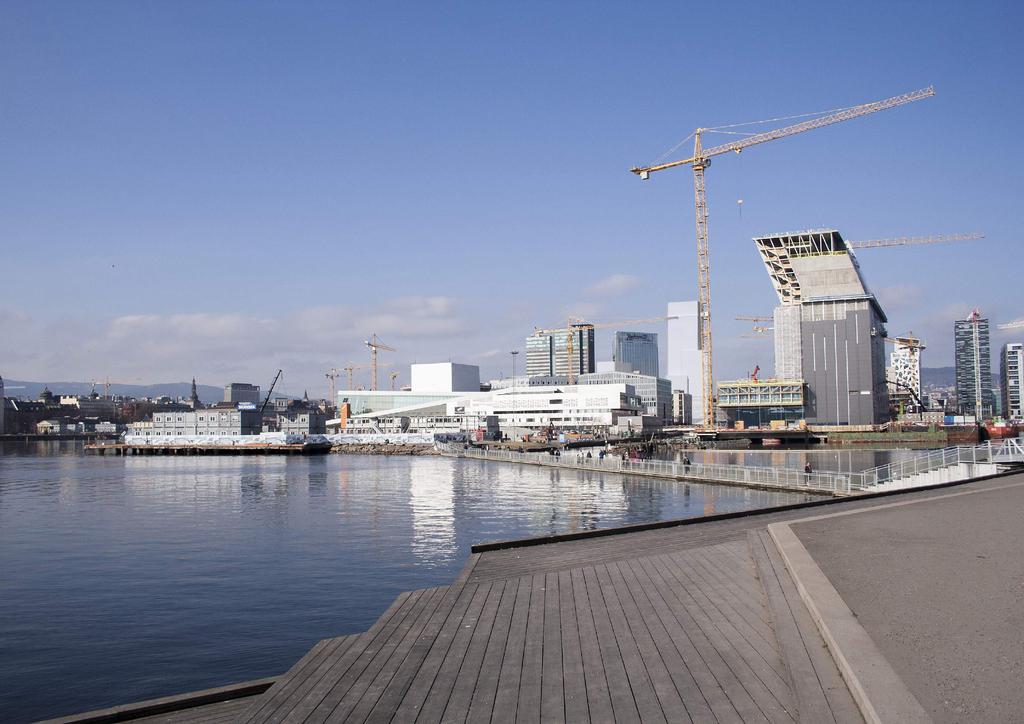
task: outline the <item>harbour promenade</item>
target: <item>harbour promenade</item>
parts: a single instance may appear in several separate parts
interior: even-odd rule
[[[535,540],[500,542],[476,547],[459,577],[448,586],[406,592],[363,634],[323,640],[262,691],[196,704],[181,696],[182,708],[146,709],[143,703],[57,721],[126,721],[156,721],[332,722],[547,721],[840,722],[1011,721],[1024,707],[1024,693],[1015,682],[1024,663],[1024,608],[1019,595],[1024,549],[1018,523],[1024,499],[1024,473],[918,490],[822,500],[762,512]]]

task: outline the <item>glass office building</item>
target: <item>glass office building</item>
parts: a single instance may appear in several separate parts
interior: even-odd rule
[[[629,371],[653,377],[659,377],[658,335],[656,333],[642,332],[616,331],[613,349],[613,361],[627,365]]]

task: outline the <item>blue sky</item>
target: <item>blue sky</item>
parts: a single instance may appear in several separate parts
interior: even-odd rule
[[[708,171],[717,375],[725,379],[772,366],[770,342],[740,338],[749,328],[734,315],[770,313],[775,299],[750,238],[771,231],[835,226],[851,239],[972,231],[985,232],[986,240],[861,253],[862,270],[890,316],[890,333],[915,332],[927,342],[926,366],[951,365],[952,320],[976,306],[997,322],[1024,316],[1019,245],[1021,173],[1018,33],[1024,12],[1014,3],[737,3],[711,8],[688,3],[565,3],[7,2],[0,6],[0,237],[3,247],[0,295],[0,375],[24,379],[199,380],[213,385],[236,379],[265,382],[282,366],[290,385],[326,390],[323,370],[369,357],[361,341],[373,332],[400,351],[387,356],[406,382],[408,362],[450,360],[481,364],[485,376],[509,372],[509,354],[535,326],[554,326],[574,311],[598,321],[662,315],[667,301],[696,298],[691,174],[685,167],[641,183],[626,169],[652,160],[699,126],[712,126],[853,105],[932,85],[938,94],[929,100],[719,158]],[[599,358],[610,358],[611,332],[599,335]]]

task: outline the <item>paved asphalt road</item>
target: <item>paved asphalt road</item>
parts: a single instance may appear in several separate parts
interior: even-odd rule
[[[1024,722],[1024,474],[990,481],[981,492],[957,495],[955,488],[930,500],[794,525],[795,532],[896,671],[936,722]]]

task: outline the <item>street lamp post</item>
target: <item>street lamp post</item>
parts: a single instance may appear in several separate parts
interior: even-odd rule
[[[512,414],[510,422],[513,433],[513,439],[515,436],[514,416],[516,412],[516,359],[519,352],[518,350],[511,350],[512,364]]]

